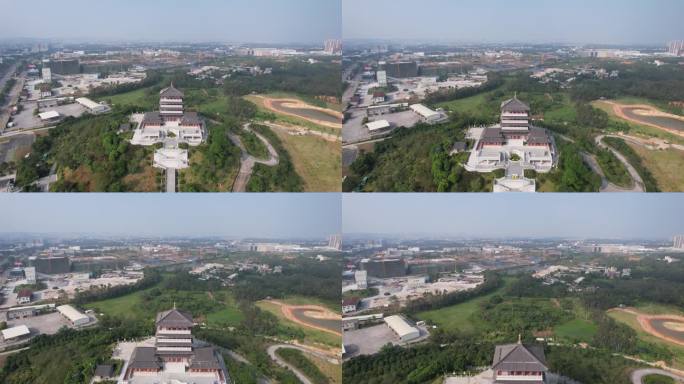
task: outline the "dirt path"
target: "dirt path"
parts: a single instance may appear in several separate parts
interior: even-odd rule
[[[268,347],[267,352],[271,359],[281,366],[291,370],[302,383],[306,384],[310,383],[313,384],[305,374],[298,369],[279,357],[275,352],[279,349],[286,348],[299,350],[304,353],[310,354],[314,356],[325,360],[333,364],[340,364],[339,359],[335,357],[331,357],[329,353],[324,353],[316,349],[300,345],[286,344],[276,344]]]
[[[650,105],[638,104],[631,105],[620,104],[613,101],[602,100],[601,102],[611,106],[614,114],[624,120],[637,124],[656,128],[679,136],[684,137],[684,132],[678,130],[660,126],[656,124],[638,120],[628,116],[623,112],[623,108],[637,108],[646,110],[650,116],[659,116],[671,118],[684,121],[684,117],[663,112]]]
[[[293,310],[302,309],[318,312],[322,314],[321,318],[334,319],[342,318],[337,314],[324,307],[315,305],[289,305],[276,300],[267,300],[266,302],[280,306],[282,314],[289,320],[303,326],[340,336],[342,335],[340,331],[334,331],[330,329],[302,321],[293,315]]]
[[[634,315],[635,315],[638,322],[642,330],[653,336],[677,345],[684,346],[684,341],[663,334],[654,328],[651,323],[652,320],[671,320],[675,322],[684,322],[684,316],[674,315],[651,315],[642,313],[633,308],[615,308],[610,311],[620,311]]]
[[[272,166],[278,165],[279,161],[278,153],[268,140],[260,134],[253,131],[250,127],[250,123],[247,123],[242,126],[244,130],[254,133],[267,147],[269,154],[269,159],[265,160],[257,158],[249,154],[243,143],[241,142],[240,137],[232,133],[228,133],[230,140],[241,149],[241,166],[233,185],[232,192],[245,192],[248,183],[253,171],[254,165],[257,163]]]
[[[273,112],[299,118],[322,126],[339,129],[342,129],[342,113],[332,110],[311,105],[297,99],[277,98],[269,98],[262,95],[255,95],[255,97],[260,98],[263,102],[264,107]],[[300,115],[278,109],[273,106],[273,101],[282,102],[287,102],[289,108],[301,108],[317,110],[336,117],[339,117],[340,121],[339,124]]]
[[[266,121],[261,123],[273,129],[285,131],[291,133],[295,133],[303,135],[312,135],[317,136],[327,141],[332,142],[338,142],[342,139],[339,136],[331,134],[309,129],[303,127],[295,126],[291,126],[282,124],[278,124]]]

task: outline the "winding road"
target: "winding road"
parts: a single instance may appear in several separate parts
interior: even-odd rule
[[[604,173],[593,154],[588,153],[584,151],[579,151],[585,163],[591,168],[593,172],[600,176],[601,180],[601,186],[598,192],[643,192],[645,191],[641,177],[636,170],[627,160],[623,155],[611,147],[603,143],[602,140],[605,137],[620,137],[613,135],[600,135],[595,138],[597,146],[610,150],[626,168],[632,179],[632,188],[627,188],[621,187],[608,181]],[[562,139],[570,142],[575,143],[575,140],[565,135],[557,134]]]
[[[252,174],[254,166],[257,163],[269,166],[276,166],[279,162],[279,157],[277,152],[268,140],[260,134],[253,131],[250,127],[250,123],[243,124],[243,129],[256,135],[267,147],[269,154],[269,159],[265,160],[257,158],[249,154],[239,136],[231,133],[228,133],[230,140],[241,149],[241,163],[239,172],[233,185],[232,192],[245,192],[247,184]]]
[[[684,383],[684,377],[676,375],[672,373],[661,369],[651,368],[647,368],[643,369],[639,369],[632,372],[630,377],[633,384],[643,384],[643,378],[647,376],[656,374],[669,377],[675,380],[675,382]]]
[[[598,146],[602,148],[610,150],[626,168],[632,179],[634,183],[632,190],[624,190],[622,191],[639,192],[644,192],[645,190],[643,181],[641,177],[634,167],[629,162],[621,153],[610,146],[606,144],[602,141],[604,137],[608,137],[621,138],[620,136],[612,135],[599,135],[595,137],[595,141]]]
[[[305,347],[300,345],[286,344],[276,344],[268,347],[267,352],[271,359],[279,365],[292,371],[303,384],[313,384],[313,382],[308,378],[298,369],[282,359],[276,354],[276,350],[283,348],[295,349],[328,361],[334,364],[339,364],[339,360],[323,353],[315,349]]]

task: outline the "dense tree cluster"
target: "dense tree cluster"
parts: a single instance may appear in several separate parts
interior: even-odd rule
[[[308,378],[315,384],[328,384],[330,381],[321,371],[318,367],[307,358],[304,355],[300,350],[286,348],[282,348],[275,351],[279,356],[292,365],[296,367]]]
[[[634,167],[641,177],[644,183],[644,186],[647,192],[660,192],[657,181],[653,175],[644,164],[641,158],[623,139],[614,137],[606,137],[602,140],[626,157],[630,164]]]

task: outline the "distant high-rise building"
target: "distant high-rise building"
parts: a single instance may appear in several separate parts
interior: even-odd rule
[[[673,248],[680,249],[684,249],[684,235],[675,235],[673,239]]]
[[[341,54],[342,50],[342,41],[339,39],[329,39],[324,41],[324,50],[326,53],[334,55]]]
[[[387,75],[386,71],[377,71],[376,74],[377,80],[379,84],[380,87],[387,87]]]
[[[341,250],[342,246],[342,239],[341,235],[337,234],[329,236],[328,241],[328,247],[337,250]]]
[[[355,272],[355,280],[358,289],[367,289],[368,285],[367,284],[367,278],[368,276],[367,271],[363,270],[358,270],[356,271]]]
[[[684,40],[675,40],[677,41],[672,41],[668,43],[668,53],[675,56],[684,56]]]
[[[387,76],[394,78],[403,78],[418,77],[418,67],[416,61],[410,62],[390,62],[382,65],[380,69],[386,71]]]
[[[51,74],[51,69],[48,67],[43,67],[42,70],[42,75],[43,81],[47,83],[51,83],[52,79]]]

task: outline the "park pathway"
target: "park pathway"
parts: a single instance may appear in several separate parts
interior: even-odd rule
[[[269,154],[269,158],[265,160],[257,158],[249,154],[243,143],[238,135],[230,133],[228,133],[230,140],[241,149],[241,163],[239,172],[233,184],[232,192],[245,192],[248,183],[253,171],[254,165],[258,163],[270,166],[275,166],[279,164],[279,157],[277,151],[265,137],[258,133],[253,131],[250,127],[250,123],[245,123],[242,128],[247,131],[255,134],[267,147]]]

